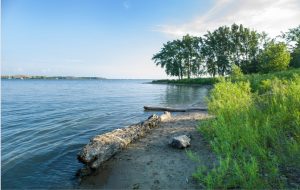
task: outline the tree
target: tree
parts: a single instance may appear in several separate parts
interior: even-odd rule
[[[193,76],[198,76],[202,74],[208,74],[214,77],[217,75],[225,76],[231,74],[232,70],[236,66],[244,73],[268,72],[286,69],[291,59],[290,67],[300,67],[300,26],[289,30],[288,32],[283,34],[283,38],[286,39],[289,49],[288,49],[286,44],[282,43],[276,43],[268,37],[266,33],[258,33],[257,31],[247,28],[242,25],[234,24],[230,26],[222,26],[213,31],[209,31],[202,37],[196,37],[188,35],[183,36],[181,40],[174,40],[165,44],[160,52],[154,55],[152,59],[154,60],[156,64],[164,68],[167,74],[171,76],[178,76],[180,80],[185,77],[189,78]]]
[[[180,79],[186,76],[189,78],[193,75],[199,75],[199,70],[201,63],[201,57],[199,51],[199,38],[188,35],[183,36],[182,40],[174,40],[163,45],[163,47],[159,53],[155,54],[152,58],[156,64],[162,66],[160,67],[165,68],[166,74],[172,76],[176,76]]]
[[[225,26],[220,27],[212,32],[208,31],[208,33],[204,35],[204,39],[202,40],[201,51],[204,56],[207,63],[207,72],[213,76],[217,74],[225,76],[231,72],[231,66],[234,64],[240,67],[244,73],[249,73],[256,72],[257,62],[257,56],[259,52],[259,48],[261,40],[262,35],[253,30],[246,28],[241,25],[233,24],[231,27]]]
[[[184,59],[185,65],[185,67],[187,71],[187,76],[188,80],[191,76],[192,75],[196,75],[196,76],[200,73],[198,72],[201,64],[201,58],[199,50],[200,48],[199,44],[200,40],[199,38],[191,36],[187,34],[188,35],[183,36],[181,43],[182,43],[182,55]]]
[[[159,53],[155,54],[152,58],[158,67],[159,64],[162,68],[166,68],[165,69],[166,74],[172,76],[176,76],[180,78],[178,79],[182,79],[184,75],[184,68],[182,60],[182,55],[180,54],[181,48],[181,44],[179,40],[175,40],[171,42],[167,42],[167,44],[164,44],[163,47]]]
[[[264,50],[260,53],[258,58],[260,66],[260,71],[266,73],[273,71],[279,71],[287,69],[288,66],[291,58],[288,50],[286,44],[282,42],[276,43],[273,41],[269,43]]]
[[[289,48],[292,52],[298,45],[299,47],[300,37],[300,24],[298,27],[290,29],[289,30],[288,32],[282,34],[281,37],[286,40],[286,42]]]
[[[298,41],[296,46],[291,54],[291,59],[290,66],[296,68],[300,68],[300,38],[299,41]]]
[[[290,66],[296,68],[300,68],[300,24],[298,27],[290,29],[289,30],[288,32],[282,34],[282,36],[286,41],[290,50],[291,54],[291,59]]]

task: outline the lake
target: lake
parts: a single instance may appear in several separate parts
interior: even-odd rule
[[[84,145],[88,143],[91,137],[144,120],[154,112],[144,112],[143,105],[181,107],[197,107],[205,105],[205,98],[209,89],[201,87],[149,84],[150,80],[2,80],[1,125],[2,158],[1,172],[2,188],[76,188],[78,184],[75,174],[83,165],[77,161],[77,154]]]

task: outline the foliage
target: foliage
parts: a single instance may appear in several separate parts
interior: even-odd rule
[[[299,40],[296,45],[291,54],[291,59],[290,66],[296,68],[300,68],[300,38],[299,36]]]
[[[283,33],[281,37],[286,41],[291,53],[291,59],[290,66],[296,68],[300,68],[300,24],[299,26],[295,28],[289,29],[289,31],[285,33]]]
[[[277,71],[286,70],[288,67],[290,60],[290,54],[287,48],[286,44],[282,43],[283,42],[277,43],[276,44],[273,40],[272,42],[268,43],[265,49],[259,54],[258,58],[260,65],[260,70],[265,73]]]
[[[212,148],[218,157],[218,163],[214,168],[209,170],[200,166],[197,171],[193,176],[208,188],[241,188],[250,189],[298,187],[291,183],[299,178],[300,164],[299,159],[300,153],[300,75],[288,73],[292,76],[287,79],[273,77],[273,79],[260,80],[259,84],[255,89],[251,88],[253,79],[249,81],[245,80],[247,76],[240,81],[231,81],[231,77],[218,83],[212,91],[208,104],[210,113],[216,115],[215,119],[201,123],[199,129],[210,142]],[[286,70],[284,76],[288,75]],[[271,73],[264,76],[271,76]],[[278,72],[276,75],[281,76]],[[258,77],[261,75],[254,75]]]
[[[163,45],[161,51],[156,54],[152,58],[156,64],[165,69],[167,75],[176,76],[180,79],[186,78],[198,77],[202,75],[209,75],[213,77],[218,76],[228,76],[232,71],[233,65],[237,65],[244,74],[248,74],[262,72],[266,73],[269,72],[280,71],[286,69],[290,62],[290,67],[300,67],[300,26],[296,27],[281,35],[281,39],[285,39],[285,42],[275,43],[276,39],[270,39],[266,33],[258,33],[257,31],[247,28],[242,25],[233,24],[230,26],[222,26],[213,31],[209,31],[201,37],[196,37],[188,35],[184,36],[181,40],[174,40]]]
[[[201,58],[199,52],[199,38],[188,35],[183,36],[182,40],[174,40],[163,45],[163,47],[159,53],[155,54],[152,58],[156,64],[162,66],[160,67],[165,68],[166,74],[172,76],[177,76],[180,80],[186,75],[188,79],[193,75],[197,76],[202,73],[200,73],[201,62]]]
[[[276,78],[283,80],[288,80],[292,78],[296,75],[299,75],[300,77],[300,69],[289,69],[289,70],[277,72],[262,74],[258,74],[244,75],[243,77],[239,78],[234,78],[230,77],[230,80],[233,82],[242,81],[246,82],[249,81],[250,83],[251,88],[252,92],[256,92],[259,88],[259,87],[264,80],[273,80]]]
[[[289,29],[289,31],[285,33],[283,33],[281,37],[286,40],[287,43],[292,51],[294,51],[292,50],[298,46],[299,48],[300,36],[300,24],[299,26],[295,28]]]
[[[239,81],[243,81],[245,82],[250,81],[251,89],[253,90],[257,90],[260,83],[264,80],[269,79],[273,79],[277,78],[282,79],[287,79],[291,78],[296,74],[300,75],[300,69],[289,69],[289,70],[278,72],[269,73],[263,74],[256,74],[244,75],[237,77],[233,76],[227,77],[230,80],[234,82]],[[187,84],[208,85],[213,85],[220,81],[221,79],[222,78],[217,78],[212,77],[208,78],[196,78],[188,79],[174,80],[176,79],[170,80],[166,80],[168,79],[162,80],[156,80],[152,81],[152,83],[163,84]]]
[[[260,34],[253,30],[246,28],[242,25],[233,24],[231,27],[225,26],[220,27],[212,32],[208,31],[208,33],[204,35],[202,42],[201,51],[205,58],[207,65],[207,72],[213,76],[218,74],[223,76],[231,72],[231,66],[234,64],[242,68],[245,73],[255,72],[256,70],[255,65],[257,61],[256,58],[259,52],[259,47],[262,42],[262,39],[265,39],[263,34]]]
[[[205,85],[212,85],[218,82],[220,80],[217,78],[194,78],[192,79],[188,79],[172,80],[156,80],[152,81],[152,83],[163,84],[188,84]]]
[[[171,42],[167,42],[167,44],[164,44],[163,47],[160,52],[154,55],[152,59],[154,60],[157,66],[159,65],[163,68],[165,68],[166,74],[172,76],[179,76],[179,78],[182,78],[183,77],[183,73],[185,73],[183,65],[180,54],[179,55],[180,47],[180,42],[177,40],[175,40]]]
[[[242,71],[239,66],[235,65],[233,65],[231,71],[231,75],[230,76],[233,80],[237,80],[241,79],[244,75],[243,75]]]

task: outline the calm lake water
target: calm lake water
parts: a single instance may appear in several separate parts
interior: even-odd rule
[[[84,145],[88,143],[91,137],[117,128],[121,128],[145,119],[153,113],[143,111],[143,105],[182,107],[187,106],[204,106],[204,97],[208,92],[207,88],[168,85],[146,84],[147,80],[2,80],[1,125],[2,157],[1,176],[3,189],[12,188],[76,188],[78,184],[75,175],[77,170],[83,166],[77,160],[76,155]]]

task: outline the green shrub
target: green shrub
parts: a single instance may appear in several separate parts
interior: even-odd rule
[[[189,84],[206,85],[212,85],[218,82],[219,80],[218,78],[214,78],[210,77],[212,78],[197,78],[187,79],[183,79],[177,80],[179,79],[169,80],[156,80],[152,81],[152,83],[156,83],[158,84],[162,83],[171,84]]]
[[[252,84],[244,81],[234,82],[224,80],[214,86],[208,103],[209,111],[217,117],[208,121],[202,122],[199,129],[210,142],[212,149],[218,157],[218,163],[213,169],[209,170],[200,166],[197,171],[193,176],[208,188],[244,188],[248,189],[275,188],[280,188],[289,187],[291,181],[290,176],[299,176],[300,166],[299,157],[300,159],[300,77],[295,75],[289,79],[284,79],[262,80],[253,78],[249,81],[260,81],[255,89],[251,89]]]
[[[287,69],[291,58],[288,50],[286,44],[282,43],[278,43],[270,42],[264,50],[259,54],[258,59],[260,67],[260,71],[264,73],[286,70]]]

